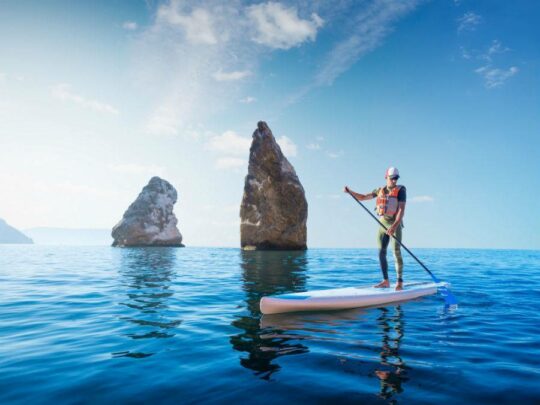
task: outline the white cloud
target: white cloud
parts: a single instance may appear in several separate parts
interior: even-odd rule
[[[86,108],[102,113],[117,115],[120,114],[118,110],[112,106],[101,102],[83,97],[72,92],[70,85],[66,84],[59,84],[52,87],[51,91],[51,95],[55,98],[63,101],[67,101],[72,102]]]
[[[250,6],[247,9],[247,14],[249,18],[253,20],[257,28],[257,35],[252,39],[257,43],[265,45],[271,48],[280,49],[288,49],[298,46],[307,41],[313,41],[316,39],[317,31],[323,24],[323,20],[315,13],[311,13],[311,20],[304,20],[298,17],[298,10],[294,7],[287,8],[280,3],[272,2],[268,2]]]
[[[470,51],[468,51],[465,47],[461,46],[460,49],[462,58],[466,59],[468,60],[472,58]]]
[[[205,121],[207,117],[216,112],[221,112],[231,104],[237,104],[243,92],[242,80],[255,72],[260,60],[259,56],[261,47],[253,43],[247,34],[249,28],[242,13],[241,3],[222,0],[174,1],[159,6],[155,20],[136,38],[134,65],[136,84],[146,92],[146,101],[155,105],[146,119],[146,128],[149,133],[157,134],[183,136],[188,126]],[[216,42],[220,46],[213,46]]]
[[[485,66],[475,70],[475,72],[481,75],[484,79],[484,84],[486,88],[494,88],[502,86],[508,79],[518,73],[519,69],[517,67],[513,66],[506,70],[492,67],[490,66]]]
[[[495,55],[504,53],[509,51],[511,49],[510,48],[503,46],[501,42],[497,40],[493,40],[491,44],[487,50],[479,55],[478,59],[484,60],[491,63]]]
[[[229,130],[218,136],[211,137],[205,144],[205,149],[212,151],[218,154],[216,161],[216,167],[219,169],[233,169],[242,168],[247,165],[249,155],[249,151],[252,141],[251,137],[243,137],[234,132]],[[297,146],[287,136],[283,136],[276,140],[280,147],[283,153],[287,157],[293,157],[297,156]]]
[[[249,96],[246,97],[241,99],[240,98],[239,102],[247,104],[250,104],[256,102],[257,100],[256,98]]]
[[[473,12],[468,12],[458,19],[459,26],[458,24],[458,32],[467,31],[474,31],[478,25],[482,22],[482,18],[480,15],[476,14]]]
[[[146,128],[149,133],[154,135],[171,136],[175,136],[179,134],[179,124],[177,116],[175,112],[171,107],[167,105],[163,105],[152,115],[148,123]]]
[[[146,126],[146,130],[149,134],[157,136],[172,137],[181,136],[183,139],[194,140],[200,139],[205,133],[204,128],[195,126],[189,122],[189,113],[193,111],[193,107],[189,105],[190,99],[187,97],[183,98],[175,96],[171,101],[167,100],[154,111],[149,120]]]
[[[132,21],[126,21],[122,24],[122,28],[127,29],[125,30],[130,30],[132,31],[137,29],[138,27],[137,23]]]
[[[317,136],[316,138],[315,136],[315,141],[313,141],[307,144],[306,147],[307,149],[315,151],[323,151],[326,149],[320,144],[324,142],[324,137],[322,136]],[[328,154],[329,153],[325,152],[326,153]]]
[[[69,181],[55,183],[39,182],[34,183],[33,185],[36,190],[42,193],[59,194],[68,196],[71,195],[78,195],[87,197],[104,198],[117,198],[118,194],[116,191],[86,185],[73,183]]]
[[[330,52],[315,77],[314,84],[303,90],[290,101],[294,101],[302,96],[313,87],[331,85],[337,77],[349,69],[360,57],[379,46],[387,35],[391,32],[393,23],[404,16],[415,8],[418,2],[417,0],[390,0],[388,1],[378,1],[361,8],[361,10],[357,15],[349,16],[348,21],[351,26],[351,30],[343,41],[338,43]]]
[[[221,135],[210,138],[206,144],[206,149],[217,152],[224,155],[248,155],[251,144],[251,138],[241,136],[230,130],[225,132]]]
[[[9,75],[3,72],[0,72],[0,83],[7,82],[9,78],[10,82],[11,81],[15,80],[16,81],[22,82],[26,80],[25,76],[21,75]]]
[[[143,165],[135,164],[129,163],[131,164],[118,164],[110,165],[109,167],[112,171],[124,174],[131,174],[138,175],[143,174],[151,176],[164,176],[165,170],[164,166],[150,165]]]
[[[411,199],[411,202],[420,203],[426,203],[434,202],[434,198],[431,196],[423,195],[421,196],[416,196]]]
[[[248,161],[245,159],[234,157],[221,157],[216,160],[216,168],[221,169],[238,169],[246,166]]]
[[[340,157],[344,155],[344,151],[342,150],[338,152],[329,152],[328,151],[327,156],[333,159],[339,158]]]
[[[498,54],[506,52],[510,50],[510,48],[503,46],[501,42],[497,40],[493,40],[491,45],[488,50],[488,54],[491,55]]]
[[[194,44],[200,44],[213,45],[218,43],[218,36],[214,31],[214,23],[213,18],[210,12],[203,8],[195,8],[189,13],[183,13],[185,8],[185,3],[178,0],[173,0],[168,4],[161,5],[158,9],[157,16],[157,23],[160,24],[164,23],[173,27],[180,27],[184,32],[188,41]]]
[[[296,157],[297,155],[297,147],[291,139],[285,136],[281,136],[280,138],[276,140],[280,147],[283,153],[286,157]]]
[[[100,196],[107,195],[106,193],[104,194],[103,190],[98,188],[89,186],[82,184],[76,184],[69,182],[63,182],[55,185],[58,190],[70,194],[79,194],[91,196]]]
[[[510,48],[506,47],[498,40],[493,40],[490,45],[481,52],[468,52],[461,46],[462,58],[471,59],[474,55],[475,59],[484,61],[485,65],[474,70],[474,72],[478,74],[483,78],[485,87],[489,89],[502,86],[509,78],[517,74],[519,70],[516,66],[512,66],[506,70],[496,67],[494,62],[496,56],[510,51]]]
[[[313,84],[301,91],[302,95],[317,86],[330,84],[362,55],[380,44],[382,40],[391,30],[391,25],[408,12],[414,9],[420,0],[366,0],[365,5],[356,7],[352,2],[301,2],[293,6],[275,2],[266,2],[248,6],[244,1],[207,0],[174,0],[158,6],[155,19],[137,38],[135,64],[137,84],[145,86],[148,93],[147,101],[155,105],[146,119],[147,132],[179,136],[190,123],[203,121],[214,113],[223,111],[232,103],[250,103],[255,101],[253,97],[239,96],[245,91],[242,80],[250,76],[255,76],[266,55],[280,49],[288,49],[316,39],[323,22],[321,16],[337,26],[344,25],[343,31],[347,36],[317,65],[322,67],[313,79]]]
[[[251,75],[252,74],[249,70],[241,71],[223,72],[220,68],[220,70],[212,74],[212,76],[215,80],[220,82],[227,81],[235,81],[243,79]]]
[[[504,46],[501,42],[497,40],[493,40],[489,47],[485,51],[481,52],[468,50],[462,46],[460,48],[462,58],[469,60],[473,58],[473,57],[477,59],[483,60],[491,63],[495,55],[504,53],[510,51],[510,48]]]

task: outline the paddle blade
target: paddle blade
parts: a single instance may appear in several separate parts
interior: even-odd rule
[[[445,301],[446,306],[457,306],[458,302],[456,298],[449,289],[445,286],[440,286],[438,290],[440,294],[444,297]]]

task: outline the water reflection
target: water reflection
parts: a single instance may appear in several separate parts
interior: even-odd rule
[[[126,312],[130,315],[120,318],[129,324],[127,336],[131,339],[140,342],[136,351],[131,350],[113,353],[113,357],[122,357],[143,358],[155,354],[147,348],[151,348],[148,339],[163,339],[175,336],[175,329],[182,321],[174,318],[175,313],[169,310],[169,305],[174,294],[171,287],[175,274],[174,269],[177,248],[154,247],[150,248],[128,248],[120,250],[121,258],[120,272],[122,285],[126,290],[126,300],[119,303],[131,309]]]
[[[252,370],[262,379],[270,379],[271,375],[281,368],[274,361],[278,356],[304,353],[308,351],[307,347],[299,343],[290,343],[296,336],[286,335],[275,329],[268,331],[260,328],[260,318],[259,301],[263,296],[290,292],[305,291],[307,259],[305,251],[241,251],[241,266],[243,270],[243,289],[246,294],[247,313],[238,317],[232,322],[233,326],[243,331],[231,337],[230,341],[234,349],[241,352],[246,352],[247,356],[241,358],[240,362],[242,366]]]
[[[386,400],[403,391],[402,384],[408,380],[407,373],[408,368],[399,353],[400,345],[404,335],[403,311],[400,305],[389,308],[378,308],[380,314],[377,320],[378,325],[382,332],[382,339],[380,355],[380,364],[374,373],[380,379],[380,389],[379,396]]]
[[[386,401],[394,401],[397,395],[403,392],[403,384],[409,380],[408,373],[411,369],[406,364],[400,353],[400,346],[404,337],[404,313],[401,305],[385,307],[360,308],[341,311],[310,312],[269,315],[262,316],[261,327],[265,329],[279,331],[281,335],[302,339],[303,343],[309,346],[311,344],[318,345],[322,342],[333,342],[339,347],[346,345],[357,349],[332,353],[339,359],[340,369],[334,369],[330,372],[343,372],[372,380],[375,376],[377,381],[376,395]],[[374,347],[379,358],[373,358]],[[328,349],[324,348],[324,355],[329,355]],[[317,351],[316,347],[310,349]]]

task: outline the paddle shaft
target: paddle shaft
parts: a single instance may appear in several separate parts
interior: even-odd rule
[[[421,265],[423,269],[427,271],[432,278],[437,284],[439,281],[434,275],[416,256],[398,239],[393,235],[391,235],[399,244],[402,247]],[[364,206],[364,204],[354,196],[350,190],[348,192],[355,201],[362,206],[362,207],[374,220],[378,222],[381,227],[386,230],[388,229],[369,209]]]

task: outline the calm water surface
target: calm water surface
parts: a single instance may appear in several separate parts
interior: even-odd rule
[[[440,296],[432,296],[405,303],[376,308],[331,312],[261,316],[257,303],[262,296],[279,293],[372,284],[380,279],[375,250],[346,250],[312,249],[305,252],[243,252],[238,249],[66,247],[0,245],[0,403],[189,403],[212,402],[265,403],[471,403],[540,403],[540,251],[454,250],[416,250],[417,254],[439,278],[450,282],[460,304],[457,309],[447,310]],[[429,281],[429,276],[409,258],[405,258],[405,280]]]

